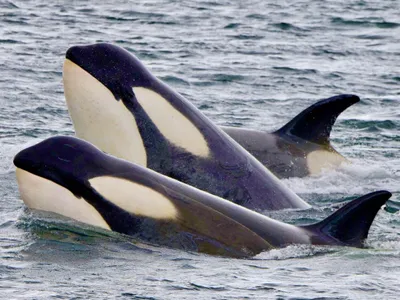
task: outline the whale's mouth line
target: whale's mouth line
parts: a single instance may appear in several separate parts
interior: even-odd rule
[[[16,168],[16,176],[21,198],[29,208],[38,210],[51,212],[91,225],[111,230],[110,226],[106,223],[104,219],[98,211],[82,197],[77,197],[71,190],[64,186],[57,183],[52,180],[32,173],[19,168]]]

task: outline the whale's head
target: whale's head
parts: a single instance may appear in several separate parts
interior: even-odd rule
[[[90,85],[100,84],[104,86],[116,101],[133,96],[132,86],[138,86],[145,87],[149,86],[154,78],[142,63],[133,55],[124,49],[115,45],[103,43],[80,46],[74,46],[68,49],[66,53],[66,59],[64,65],[64,82],[67,86],[74,79],[82,81],[82,84],[86,83],[90,83]],[[88,93],[93,91],[91,86],[87,86]]]
[[[129,234],[137,231],[141,218],[145,217],[154,219],[169,220],[176,218],[177,212],[173,204],[159,192],[153,189],[153,175],[144,175],[150,172],[146,169],[106,154],[91,144],[78,138],[62,136],[57,136],[45,140],[18,153],[14,159],[17,180],[21,197],[27,206],[34,209],[56,213],[91,225]]]
[[[68,108],[77,136],[94,144],[104,151],[119,157],[146,166],[146,152],[134,117],[127,106],[133,104],[134,86],[147,87],[149,81],[154,80],[151,75],[137,58],[122,48],[110,44],[102,43],[93,45],[79,46],[73,46],[67,51],[63,71],[64,92]]]
[[[14,157],[14,164],[16,167],[16,176],[21,197],[27,206],[34,209],[53,212],[93,225],[104,228],[109,229],[109,227],[97,210],[89,203],[85,199],[90,192],[90,186],[88,179],[94,176],[93,172],[102,169],[103,162],[98,157],[99,150],[87,143],[78,139],[70,137],[53,137],[21,151]]]
[[[77,136],[92,143],[105,152],[143,166],[148,166],[148,146],[163,139],[168,144],[201,157],[209,157],[210,151],[206,138],[202,133],[198,121],[202,117],[195,108],[181,96],[151,74],[141,62],[133,55],[124,49],[115,45],[102,43],[84,46],[73,46],[67,51],[63,72],[64,89],[68,108]],[[154,141],[155,135],[149,136],[147,132],[150,128],[154,128],[159,134],[158,140]]]

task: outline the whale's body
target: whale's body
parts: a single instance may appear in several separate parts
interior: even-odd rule
[[[308,204],[298,197],[256,159],[200,112],[197,108],[150,73],[136,57],[120,47],[104,43],[86,46],[74,46],[67,51],[63,75],[65,94],[69,112],[71,116],[77,136],[92,143],[105,152],[149,168],[160,173],[248,208],[274,210],[288,208],[309,208]]]
[[[279,178],[300,177],[317,174],[323,170],[337,167],[347,160],[335,150],[330,143],[330,133],[336,119],[340,113],[350,106],[359,101],[359,97],[354,95],[348,95],[344,94],[321,100],[301,112],[283,127],[275,132],[269,132],[256,130],[252,130],[244,128],[224,127],[221,128]]]
[[[18,153],[14,159],[18,184],[21,196],[28,207],[35,209],[57,213],[91,225],[133,236],[137,239],[159,245],[182,249],[226,256],[239,257],[251,256],[266,250],[291,244],[309,244],[362,246],[368,234],[369,228],[378,210],[390,198],[390,193],[384,191],[372,193],[352,201],[324,220],[316,224],[307,226],[296,226],[277,221],[223,199],[177,181],[136,164],[104,154],[101,150],[82,140],[71,137],[53,137]]]

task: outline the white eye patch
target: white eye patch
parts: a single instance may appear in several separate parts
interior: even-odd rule
[[[96,177],[89,180],[91,186],[105,198],[122,209],[133,214],[156,219],[177,219],[178,212],[173,203],[166,197],[160,193],[140,184],[124,179],[106,176],[102,176],[100,177]]]
[[[165,98],[151,90],[140,87],[134,87],[133,90],[138,101],[150,118],[166,139],[176,146],[180,147],[197,156],[206,157],[209,155],[209,148],[205,139],[201,132],[181,113],[172,106]]]

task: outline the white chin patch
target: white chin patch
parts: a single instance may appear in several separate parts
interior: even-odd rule
[[[110,228],[96,209],[82,198],[77,198],[67,189],[51,181],[18,168],[16,170],[16,176],[19,188],[21,198],[28,207],[34,209],[52,212],[71,218],[84,223],[111,230]]]
[[[193,154],[198,156],[205,157],[209,156],[209,148],[204,137],[198,129],[182,114],[171,105],[165,98],[151,90],[140,87],[134,87],[133,90],[138,101],[153,122],[167,140],[176,146],[180,147]]]
[[[344,157],[339,154],[336,153],[323,150],[317,150],[312,152],[307,155],[307,164],[310,174],[318,174],[324,169],[330,169],[338,167],[342,163],[347,161]]]
[[[105,152],[126,160],[145,166],[147,161],[146,151],[134,117],[126,108],[121,100],[117,101],[111,92],[98,80],[83,69],[71,61],[67,59],[64,64],[63,73],[64,90],[68,108],[77,136],[95,145]]]
[[[166,197],[160,193],[140,184],[119,178],[104,176],[96,177],[89,180],[91,186],[105,198],[122,209],[130,213],[140,216],[156,219],[176,219],[178,214],[178,213],[173,203]]]

